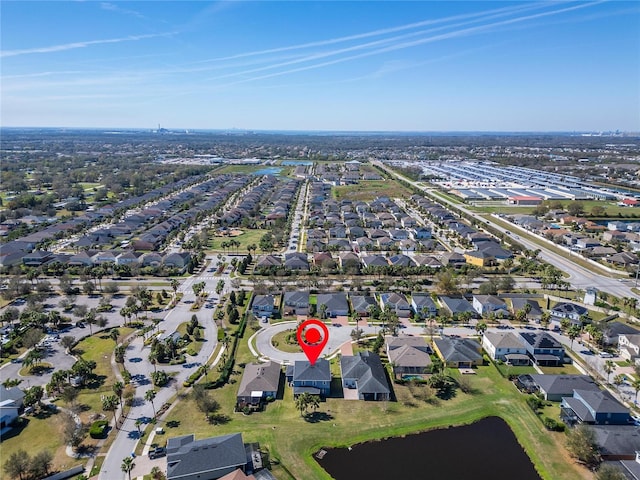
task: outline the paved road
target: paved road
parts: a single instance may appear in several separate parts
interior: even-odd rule
[[[153,367],[148,361],[149,347],[144,347],[142,337],[136,338],[128,347],[126,357],[126,367],[132,375],[136,391],[136,397],[135,406],[131,408],[106,457],[99,475],[100,480],[108,480],[126,478],[120,468],[122,459],[129,455],[134,451],[138,438],[138,432],[134,422],[138,419],[148,422],[153,417],[154,405],[156,410],[173,397],[186,379],[200,365],[205,363],[214,350],[217,343],[217,328],[212,319],[213,310],[203,309],[195,312],[204,328],[203,336],[206,340],[203,344],[201,351],[195,356],[189,357],[186,365],[166,366],[157,366],[158,370],[162,370],[175,375],[173,380],[167,387],[156,389],[157,393],[153,404],[143,401],[145,393],[153,388],[150,377]],[[186,292],[181,302],[169,312],[159,326],[167,334],[174,332],[181,323],[189,320],[194,313],[190,311],[191,303],[185,303],[195,299],[193,293]]]
[[[568,274],[571,285],[578,289],[584,289],[588,287],[595,287],[600,290],[621,297],[632,297],[640,300],[640,296],[631,290],[632,282],[628,281],[621,281],[608,277],[607,275],[593,272],[550,250],[546,247],[537,244],[530,240],[523,234],[518,234],[517,241],[530,250],[540,250],[539,258],[557,267]],[[489,225],[502,233],[506,233],[507,229],[484,217],[468,209],[445,198],[437,197],[438,201],[475,218],[479,221]],[[428,194],[430,189],[401,175],[379,162],[374,162],[389,173],[409,183]]]

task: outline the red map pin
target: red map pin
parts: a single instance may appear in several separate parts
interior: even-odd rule
[[[308,319],[298,327],[296,334],[298,342],[308,359],[311,365],[314,365],[328,341],[329,333],[327,327],[320,321],[316,319]]]

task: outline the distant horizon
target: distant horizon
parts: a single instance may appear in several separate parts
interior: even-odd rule
[[[224,1],[56,1],[2,2],[1,28],[0,117],[6,128],[45,125],[55,128],[125,128],[154,129],[153,125],[191,125],[186,130],[308,131],[319,132],[640,132],[640,6],[639,2],[566,0],[544,1],[360,1],[356,2]],[[139,127],[114,127],[127,124]]]
[[[153,133],[158,135],[171,134],[184,134],[211,132],[261,133],[284,134],[290,133],[297,134],[313,133],[324,134],[361,134],[374,135],[378,134],[421,135],[447,136],[452,135],[532,135],[540,134],[547,135],[559,135],[626,136],[640,136],[640,131],[628,131],[617,129],[593,130],[356,130],[347,129],[343,130],[333,129],[285,129],[241,128],[236,127],[222,128],[211,128],[169,127],[159,126],[164,132],[159,132],[158,127],[93,126],[44,126],[40,125],[26,126],[0,125],[0,130],[50,130],[93,131],[107,132],[112,131]]]

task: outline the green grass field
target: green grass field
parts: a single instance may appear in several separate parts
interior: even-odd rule
[[[325,414],[326,420],[311,423],[302,418],[295,408],[291,388],[285,387],[284,399],[268,405],[266,411],[246,416],[232,411],[242,370],[237,367],[231,378],[231,383],[220,389],[211,391],[212,396],[222,405],[221,412],[229,419],[226,423],[213,426],[207,423],[190,398],[186,399],[167,419],[174,427],[165,427],[168,437],[193,433],[199,438],[242,431],[244,442],[260,442],[261,447],[268,449],[272,458],[278,460],[298,479],[323,479],[329,477],[313,459],[312,454],[320,448],[330,446],[346,446],[365,441],[406,434],[436,428],[471,423],[487,416],[496,415],[506,420],[544,479],[574,479],[591,478],[591,474],[571,461],[563,448],[564,434],[547,432],[525,402],[525,397],[509,382],[502,378],[493,365],[477,368],[477,375],[470,377],[474,394],[459,393],[452,399],[428,403],[415,399],[408,387],[393,385],[398,402],[373,402],[345,401],[339,398],[331,398],[322,403],[318,411]],[[244,340],[240,346],[236,365],[254,360]]]
[[[337,200],[348,199],[354,201],[370,201],[379,196],[387,196],[391,198],[401,197],[408,198],[412,195],[412,192],[395,180],[390,179],[380,180],[362,181],[354,185],[345,185],[332,187],[332,195]]]
[[[243,233],[240,235],[232,237],[222,237],[214,236],[212,231],[209,232],[209,239],[208,247],[210,251],[223,253],[225,252],[222,247],[222,242],[227,242],[232,239],[240,242],[240,246],[237,248],[237,252],[245,254],[247,253],[247,246],[251,244],[258,246],[261,237],[268,232],[268,230],[260,229],[242,229]],[[231,249],[226,249],[226,253],[236,253],[236,246]]]

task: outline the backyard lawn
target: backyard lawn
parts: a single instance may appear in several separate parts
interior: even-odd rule
[[[477,368],[477,375],[469,378],[473,388],[473,394],[458,393],[451,400],[436,400],[428,403],[415,397],[407,386],[393,385],[398,402],[374,402],[346,401],[340,398],[330,398],[322,402],[314,421],[306,421],[295,408],[291,388],[285,387],[284,398],[268,405],[265,411],[247,416],[232,412],[242,368],[238,367],[229,384],[221,389],[209,391],[220,404],[225,421],[217,425],[208,424],[191,399],[186,399],[168,418],[165,427],[168,437],[193,433],[199,438],[242,431],[244,442],[258,442],[297,479],[330,478],[313,459],[312,454],[322,447],[333,446],[347,446],[364,441],[473,422],[487,416],[497,415],[505,419],[532,460],[541,476],[546,479],[572,479],[591,478],[591,474],[571,461],[563,448],[564,434],[547,432],[541,422],[525,403],[525,397],[491,365]],[[237,366],[253,360],[245,341],[239,346]]]

